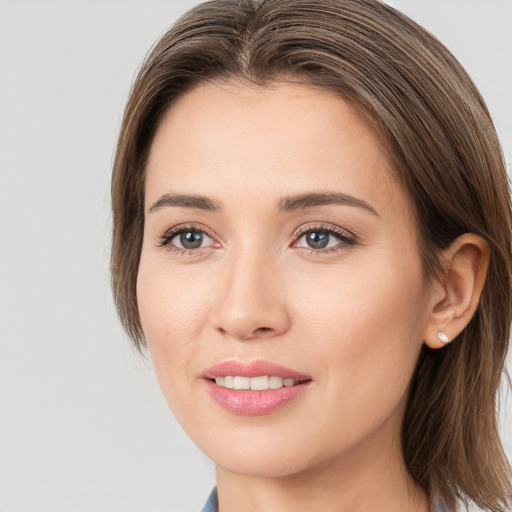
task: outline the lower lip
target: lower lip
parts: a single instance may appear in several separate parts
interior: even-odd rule
[[[290,402],[301,398],[309,386],[311,381],[307,381],[288,387],[258,391],[245,390],[237,391],[220,386],[209,380],[205,380],[209,392],[213,399],[222,407],[226,410],[235,414],[252,416],[268,414]]]

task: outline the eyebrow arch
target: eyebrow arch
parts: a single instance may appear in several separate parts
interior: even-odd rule
[[[293,196],[289,196],[281,199],[278,203],[278,212],[287,212],[299,210],[305,210],[319,206],[330,205],[343,205],[359,207],[368,211],[378,217],[381,217],[371,205],[364,201],[348,194],[340,193],[306,193]]]
[[[348,194],[340,193],[314,192],[284,197],[278,202],[277,209],[279,213],[310,209],[319,206],[332,205],[355,206],[366,210],[380,218],[378,213],[371,205],[364,201]],[[149,214],[168,206],[172,206],[203,210],[218,213],[222,211],[221,203],[213,200],[205,196],[186,194],[168,193],[161,196],[149,209]]]

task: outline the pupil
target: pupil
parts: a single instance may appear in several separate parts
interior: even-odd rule
[[[307,236],[307,242],[310,247],[317,249],[321,249],[327,246],[329,236],[326,232],[318,231],[316,232],[310,232]]]
[[[194,249],[200,247],[203,237],[202,233],[189,231],[181,234],[180,237],[180,241],[183,247],[189,249]]]

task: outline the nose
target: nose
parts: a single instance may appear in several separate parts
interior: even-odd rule
[[[224,335],[240,340],[250,340],[262,338],[271,338],[284,334],[290,327],[290,317],[285,298],[285,291],[280,273],[277,265],[272,263],[271,259],[263,254],[256,255],[244,253],[233,254],[230,262],[226,264],[220,277],[222,279],[221,292],[214,315],[215,328]]]

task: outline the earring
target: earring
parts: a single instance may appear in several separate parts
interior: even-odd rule
[[[438,338],[439,338],[442,343],[446,344],[450,342],[450,340],[447,336],[443,331],[439,330],[437,333]]]

